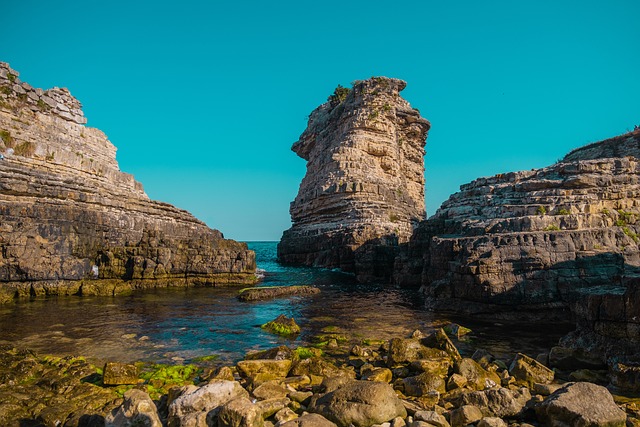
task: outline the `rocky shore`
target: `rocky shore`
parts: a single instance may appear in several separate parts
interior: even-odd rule
[[[0,61],[0,161],[0,304],[17,298],[44,295],[113,295],[127,293],[134,289],[173,286],[211,286],[255,283],[255,255],[245,244],[225,239],[220,231],[211,229],[187,212],[165,203],[149,200],[141,184],[130,175],[120,171],[116,159],[116,148],[100,130],[88,127],[79,101],[65,88],[37,89],[20,80],[19,73]]]
[[[533,357],[517,353],[511,360],[496,360],[489,352],[479,349],[468,358],[460,354],[454,343],[466,330],[452,324],[447,330],[451,338],[441,328],[425,333],[416,330],[411,337],[400,337],[384,342],[364,338],[355,344],[333,338],[317,347],[279,348],[249,354],[233,366],[219,366],[210,358],[203,358],[190,365],[164,365],[107,363],[99,368],[81,358],[42,356],[5,346],[0,352],[0,424],[7,427],[54,426],[253,427],[317,427],[382,426],[386,427],[533,426],[640,426],[640,398],[614,396],[602,384],[612,386],[601,372],[582,369],[573,371],[570,363],[550,370],[543,362],[554,361],[553,352]]]

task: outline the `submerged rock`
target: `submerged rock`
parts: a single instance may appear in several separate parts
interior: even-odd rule
[[[313,286],[274,286],[272,287],[260,287],[248,288],[241,290],[237,298],[241,301],[259,301],[288,296],[297,296],[314,295],[320,293],[320,289]]]
[[[424,218],[424,145],[430,124],[398,94],[407,86],[404,81],[382,77],[374,77],[367,80],[354,82],[352,89],[338,90],[330,99],[312,112],[306,129],[292,148],[294,152],[307,161],[307,173],[302,182],[297,196],[290,208],[293,226],[284,233],[278,247],[278,258],[281,262],[341,269],[348,272],[354,272],[359,279],[384,278],[390,274],[399,244],[407,242],[417,222]]]
[[[263,330],[264,329],[275,334],[290,337],[298,334],[302,331],[293,318],[286,317],[285,315],[279,315],[276,319],[272,320],[261,326]]]

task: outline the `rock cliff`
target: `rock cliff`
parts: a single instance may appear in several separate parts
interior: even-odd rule
[[[554,309],[566,311],[572,303],[583,300],[584,295],[625,292],[624,279],[637,274],[640,261],[638,242],[640,211],[640,131],[630,133],[575,150],[558,163],[542,169],[502,174],[477,180],[462,186],[460,191],[449,198],[432,218],[420,224],[408,246],[408,254],[396,260],[395,280],[400,283],[421,285],[429,307],[496,316],[505,311],[547,317]]]
[[[80,103],[65,89],[55,88],[43,91],[20,81],[17,73],[5,63],[0,63],[0,153],[4,153],[4,159],[0,159],[0,301],[7,301],[19,296],[74,294],[119,294],[133,289],[162,286],[212,285],[255,282],[255,255],[245,244],[225,239],[219,231],[211,229],[187,212],[165,203],[150,201],[140,184],[130,175],[120,171],[115,158],[116,149],[100,130],[87,127]]]
[[[354,82],[352,89],[338,87],[329,100],[311,113],[307,127],[291,150],[307,161],[307,172],[301,183],[298,195],[291,204],[290,210],[293,226],[285,232],[278,246],[278,257],[281,262],[340,269],[357,274],[360,279],[384,278],[391,270],[398,244],[408,241],[416,224],[425,217],[424,196],[424,149],[429,123],[398,94],[407,86],[402,80],[380,77]]]

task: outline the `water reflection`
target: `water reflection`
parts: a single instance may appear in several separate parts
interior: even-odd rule
[[[138,293],[125,297],[72,297],[39,299],[0,306],[0,342],[30,348],[43,353],[84,355],[94,359],[127,361],[142,360],[162,362],[180,361],[217,353],[224,362],[237,360],[249,350],[267,348],[282,344],[299,345],[307,343],[324,328],[330,326],[348,332],[354,342],[363,338],[384,339],[406,335],[418,328],[423,329],[450,320],[422,310],[417,291],[357,284],[351,275],[320,269],[284,267],[275,262],[275,242],[249,244],[256,252],[259,268],[265,270],[264,286],[311,284],[320,287],[322,292],[315,296],[287,298],[264,302],[242,303],[236,299],[237,289],[230,288],[208,289],[163,289]],[[570,328],[566,325],[538,329],[465,321],[473,330],[470,340],[461,347],[467,351],[479,346],[507,356],[517,351],[524,351],[533,355],[550,347]],[[304,332],[293,341],[266,333],[258,326],[280,315],[294,316]]]

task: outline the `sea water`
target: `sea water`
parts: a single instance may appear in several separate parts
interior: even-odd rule
[[[61,355],[82,355],[98,361],[111,360],[130,362],[139,360],[163,363],[187,363],[199,357],[214,355],[223,363],[238,361],[249,351],[265,349],[280,345],[297,346],[310,344],[321,331],[337,331],[353,344],[369,339],[383,340],[406,336],[416,329],[426,330],[455,321],[473,329],[463,342],[457,342],[463,353],[470,353],[476,348],[484,348],[505,359],[519,351],[534,355],[546,351],[571,329],[570,325],[554,324],[546,327],[486,322],[481,319],[452,319],[447,316],[425,311],[417,289],[406,289],[385,285],[358,284],[352,275],[325,269],[283,266],[276,262],[276,242],[252,242],[248,245],[255,253],[262,280],[259,286],[314,285],[322,290],[318,295],[289,297],[257,302],[240,302],[237,298],[239,288],[175,288],[141,291],[129,296],[107,297],[65,297],[37,298],[0,306],[0,343],[36,350],[41,353]],[[270,334],[259,327],[281,314],[293,317],[303,330],[299,336],[289,339]]]

